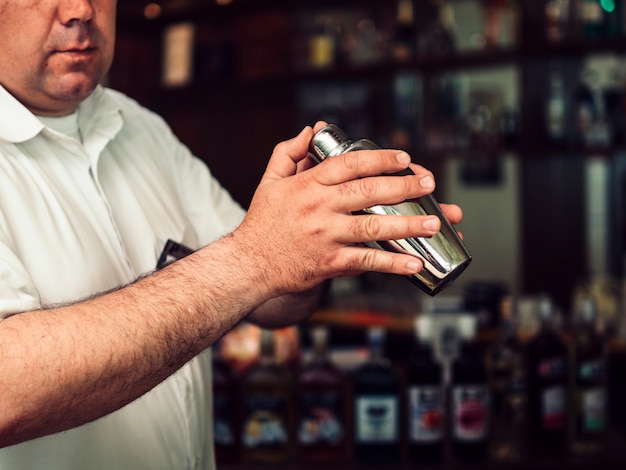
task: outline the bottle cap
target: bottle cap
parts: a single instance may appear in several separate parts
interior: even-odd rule
[[[321,325],[319,325],[311,329],[311,336],[313,344],[319,346],[326,346],[328,339],[328,328]]]
[[[370,327],[367,332],[368,342],[372,345],[379,346],[383,344],[385,340],[385,329],[382,327],[375,326],[377,327]]]
[[[476,333],[477,323],[477,318],[473,315],[461,315],[458,320],[458,326],[459,336],[465,340],[469,340],[473,339]]]
[[[579,310],[580,320],[587,322],[594,322],[596,315],[596,303],[592,297],[584,297],[580,302]]]
[[[542,295],[537,300],[537,313],[540,320],[547,321],[554,319],[554,307],[551,300],[548,296]]]
[[[434,333],[434,327],[433,320],[430,315],[424,314],[416,317],[414,321],[415,335],[419,340],[424,341],[428,341],[433,337]]]

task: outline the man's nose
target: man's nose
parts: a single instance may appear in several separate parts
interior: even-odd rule
[[[59,0],[58,5],[58,16],[62,24],[69,24],[74,21],[81,22],[89,22],[94,16],[93,0]]]

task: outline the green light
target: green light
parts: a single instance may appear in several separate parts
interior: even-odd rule
[[[611,13],[615,10],[615,1],[613,0],[600,0],[600,4],[601,6],[606,12]]]

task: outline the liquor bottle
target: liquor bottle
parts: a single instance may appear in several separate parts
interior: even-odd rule
[[[602,4],[603,2],[599,0],[577,0],[578,6],[578,14],[584,39],[597,39],[605,35],[606,29],[604,11]]]
[[[392,51],[393,56],[397,61],[402,62],[410,61],[415,57],[417,44],[417,40],[415,30],[413,7],[413,0],[398,0],[397,5],[397,9],[395,29],[393,36]]]
[[[444,414],[445,398],[443,386],[442,366],[435,360],[431,346],[418,337],[409,362],[407,400],[407,415],[408,419],[407,434],[410,461],[415,464],[425,464],[432,465],[442,461],[444,455],[445,419]]]
[[[239,418],[237,414],[239,386],[239,378],[233,367],[222,356],[220,344],[218,342],[214,347],[212,353],[213,420],[215,457],[218,463],[234,463],[238,461],[240,453],[239,444],[240,433],[239,428]]]
[[[567,424],[567,347],[555,326],[555,310],[551,300],[547,297],[538,298],[537,311],[541,324],[539,331],[529,342],[527,347],[528,365],[528,375],[529,436],[534,452],[538,455],[562,455],[566,449],[568,433]]]
[[[319,326],[311,329],[311,335],[313,346],[313,356],[309,363],[304,364],[298,372],[296,383],[296,395],[298,404],[297,415],[297,447],[299,460],[306,462],[314,462],[319,463],[344,461],[347,457],[348,443],[347,428],[348,384],[345,376],[330,359],[328,348],[328,328]]]
[[[354,371],[353,380],[354,420],[354,451],[356,460],[361,463],[369,463],[386,464],[398,462],[400,458],[401,445],[400,428],[400,377],[384,354],[385,329],[373,327],[368,330],[368,342],[370,350],[370,356],[368,360]]]
[[[244,413],[242,421],[242,451],[244,460],[253,463],[277,464],[286,462],[291,458],[292,448],[290,433],[290,421],[291,411],[290,407],[291,375],[284,365],[277,362],[275,357],[274,332],[266,329],[261,329],[260,355],[257,363],[250,368],[243,380],[242,389]]]
[[[487,359],[488,363],[489,385],[491,397],[491,417],[489,447],[490,458],[495,461],[510,462],[519,461],[524,455],[526,438],[527,382],[523,350],[523,346],[517,337],[517,323],[515,310],[516,306],[514,299],[509,298],[507,302],[503,302],[501,313],[501,335],[488,353]]]
[[[603,451],[607,420],[607,412],[606,351],[605,344],[596,328],[596,306],[593,298],[583,298],[580,303],[579,318],[574,332],[573,345],[573,372],[572,376],[573,390],[573,431],[572,452],[579,454],[595,454]]]
[[[605,3],[604,10],[606,29],[606,33],[608,37],[621,37],[624,32],[624,0],[612,0]]]
[[[462,321],[460,325],[460,332],[463,342],[458,355],[452,366],[451,397],[451,404],[452,454],[455,461],[468,462],[480,460],[487,456],[488,429],[489,423],[489,394],[486,365],[477,343],[472,338],[474,334],[474,323]]]
[[[564,78],[560,71],[555,70],[550,73],[548,93],[546,103],[546,130],[548,139],[553,142],[561,142],[565,139],[566,133],[566,118],[567,108]]]
[[[570,17],[570,12],[571,8],[570,4],[570,0],[546,0],[545,7],[546,39],[550,42],[559,42],[568,39],[570,26],[572,21]]]

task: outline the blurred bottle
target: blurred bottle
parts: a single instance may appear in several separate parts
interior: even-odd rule
[[[214,446],[217,463],[234,463],[238,461],[240,455],[239,438],[240,434],[239,425],[239,417],[237,413],[239,401],[239,378],[234,368],[223,358],[220,342],[213,347],[212,356],[213,416],[214,438]]]
[[[417,40],[415,29],[413,7],[413,0],[398,0],[397,6],[396,21],[392,45],[392,54],[395,60],[402,62],[407,62],[412,60],[416,56]]]
[[[275,358],[274,331],[261,329],[260,354],[258,362],[250,368],[243,380],[242,388],[244,412],[242,428],[242,438],[243,456],[245,461],[256,463],[277,464],[286,462],[291,458],[290,417],[290,407],[291,377],[285,366],[278,363]]]
[[[309,65],[315,68],[325,68],[337,65],[340,58],[340,36],[341,32],[340,27],[336,19],[329,15],[318,18],[314,27],[314,30],[309,40],[309,54],[308,59]]]
[[[563,76],[561,72],[555,70],[550,73],[549,82],[548,97],[546,103],[546,131],[549,140],[553,142],[561,142],[565,139],[566,129],[566,96]]]
[[[453,33],[455,26],[454,10],[446,1],[440,5],[438,18],[425,25],[419,32],[417,40],[417,54],[419,58],[429,59],[432,58],[444,58],[452,56],[456,51],[456,41]]]
[[[344,461],[347,456],[348,445],[347,426],[348,386],[347,381],[343,374],[330,359],[328,345],[328,331],[326,327],[319,326],[311,329],[311,335],[313,347],[313,358],[299,370],[296,381],[297,417],[298,422],[297,437],[298,456],[301,461],[322,463]]]
[[[573,388],[573,431],[572,452],[579,454],[594,454],[603,451],[607,425],[607,411],[606,350],[605,343],[596,328],[596,306],[594,300],[590,297],[585,297],[580,302],[577,322],[574,333],[572,362],[573,366],[572,382]]]
[[[421,340],[420,333],[416,327],[416,339],[414,348],[410,359],[408,373],[407,407],[408,427],[407,437],[409,450],[409,458],[412,463],[432,465],[442,461],[444,455],[445,419],[444,413],[445,405],[445,396],[443,386],[442,366],[435,360],[431,346]]]
[[[570,21],[571,13],[570,0],[546,0],[545,6],[546,39],[550,42],[560,42],[568,38],[570,34]]]
[[[624,34],[625,19],[624,0],[611,0],[605,2],[604,12],[606,29],[606,35],[610,37],[620,37]]]
[[[541,324],[539,331],[529,342],[527,347],[529,388],[528,393],[529,417],[529,437],[534,451],[539,455],[556,455],[563,454],[566,449],[567,441],[567,354],[567,346],[555,326],[555,309],[549,297],[541,297],[537,302],[537,311]]]
[[[509,0],[489,0],[481,2],[484,12],[485,23],[484,34],[485,48],[500,48],[509,47],[515,44],[517,40],[517,27],[518,7],[517,2]]]
[[[523,346],[517,336],[516,299],[509,297],[502,302],[501,313],[501,334],[497,341],[488,353],[489,386],[491,394],[491,424],[490,428],[489,453],[491,458],[496,461],[519,461],[523,456],[525,449],[526,432],[527,392],[527,382],[523,351]]]
[[[353,380],[354,410],[354,450],[356,460],[361,463],[389,464],[399,462],[401,447],[400,428],[400,377],[384,354],[385,330],[377,327],[373,327],[368,330],[368,343],[370,350],[370,359],[354,371]]]
[[[580,24],[582,30],[582,34],[585,39],[596,39],[602,37],[606,32],[604,12],[602,4],[605,2],[598,0],[577,0],[578,7],[577,12]]]
[[[457,358],[452,367],[451,397],[452,441],[452,453],[454,459],[463,462],[477,461],[486,457],[489,419],[489,395],[486,365],[477,343],[473,340],[475,323],[463,321],[459,323],[461,336],[464,340]]]

